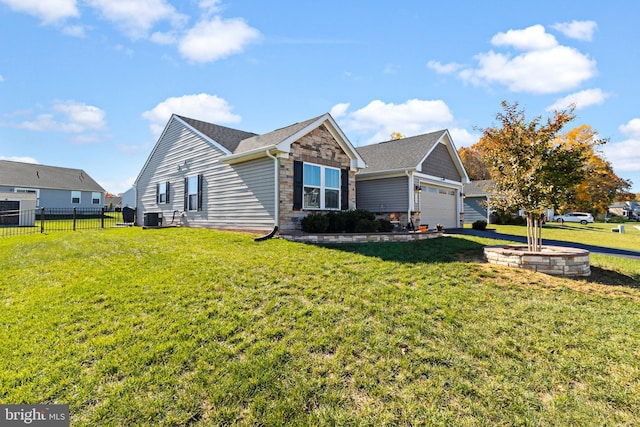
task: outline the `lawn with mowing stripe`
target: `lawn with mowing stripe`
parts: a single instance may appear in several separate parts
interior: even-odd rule
[[[637,267],[625,264],[609,271],[605,256],[602,269],[608,279],[570,280],[476,263],[486,239],[451,237],[411,243],[390,243],[320,247],[276,239],[257,243],[247,234],[183,228],[144,231],[136,228],[14,237],[0,239],[0,403],[69,403],[74,426],[115,425],[481,425],[634,425],[640,423],[640,292],[637,281],[620,273]]]

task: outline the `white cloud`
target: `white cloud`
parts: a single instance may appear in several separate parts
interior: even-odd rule
[[[229,56],[236,53],[242,52],[246,45],[259,39],[261,36],[260,32],[246,24],[242,19],[234,19],[224,20],[217,16],[211,20],[199,22],[196,26],[187,31],[185,35],[179,42],[179,51],[186,58],[194,62],[212,62]]]
[[[5,160],[19,162],[36,164],[40,164],[39,163],[35,158],[26,156],[0,156],[0,160]]]
[[[557,23],[552,25],[552,29],[553,28],[568,37],[584,41],[591,41],[595,30],[597,27],[597,23],[593,21],[579,21],[573,20],[572,22],[566,23]]]
[[[540,24],[521,30],[510,30],[505,33],[498,33],[491,39],[494,45],[500,47],[510,47],[523,51],[517,54],[490,51],[477,54],[475,58],[478,63],[477,67],[463,69],[457,74],[463,81],[475,85],[483,85],[500,84],[508,87],[509,91],[539,94],[548,94],[572,90],[596,75],[596,62],[574,48],[567,46],[559,45],[554,37],[546,32]],[[429,67],[446,72],[451,70],[432,60]]]
[[[232,113],[232,107],[223,99],[213,95],[202,93],[201,94],[187,95],[180,97],[174,97],[168,98],[151,109],[142,113],[142,117],[150,122],[150,129],[153,135],[157,137],[161,134],[167,122],[172,114],[176,114],[208,122],[219,124],[224,124],[238,123],[242,120],[240,116]]]
[[[463,128],[448,128],[456,148],[465,147],[471,146],[479,141],[482,136],[478,134],[474,134]]]
[[[439,74],[449,74],[453,73],[464,67],[462,65],[454,62],[446,64],[442,64],[437,61],[430,61],[427,63],[427,67],[434,70]]]
[[[67,35],[75,37],[84,37],[85,35],[85,29],[86,28],[81,25],[68,25],[70,26],[65,26],[62,28],[62,32]]]
[[[626,124],[619,127],[619,131],[630,138],[640,140],[640,118],[634,118]]]
[[[354,134],[365,139],[365,144],[389,140],[391,132],[398,132],[406,136],[411,136],[442,129],[453,123],[453,116],[444,101],[438,100],[425,100],[411,99],[401,104],[385,103],[379,100],[372,101],[366,106],[353,112],[347,112],[348,104],[338,104],[330,111],[340,113],[340,126],[350,135]]]
[[[77,134],[78,141],[84,141],[84,138],[93,138],[93,137],[79,135],[88,132],[102,131],[107,128],[105,120],[106,113],[99,108],[77,101],[69,100],[55,102],[49,111],[39,114],[32,120],[27,120],[17,123],[2,123],[1,125],[14,127],[33,131],[44,132],[56,132]]]
[[[79,16],[79,12],[75,0],[0,0],[0,3],[4,3],[13,10],[19,12],[26,13],[41,19],[44,24],[54,24],[65,20],[65,19]]]
[[[568,108],[570,104],[574,104],[577,110],[585,108],[594,105],[601,105],[611,94],[603,92],[600,88],[596,89],[591,89],[580,91],[559,99],[545,110],[549,111],[560,110]]]
[[[505,85],[513,92],[525,92],[537,94],[549,94],[573,89],[592,77],[596,74],[596,66],[595,62],[571,47],[557,46],[548,50],[535,50],[513,57],[509,55],[492,52],[482,53],[476,56],[480,66],[475,69],[467,69],[460,72],[459,77],[465,81],[477,85],[496,83]]]
[[[4,82],[4,78],[1,74],[0,77],[0,83]]]
[[[331,116],[335,119],[335,118],[344,117],[350,105],[350,103],[339,103],[332,107],[330,111]]]
[[[520,30],[510,30],[505,33],[499,33],[493,36],[491,43],[496,46],[511,46],[517,49],[526,51],[537,50],[544,50],[551,49],[557,46],[558,44],[554,36],[545,32],[543,25],[536,25]]]
[[[630,139],[620,142],[606,144],[603,148],[607,158],[616,170],[631,172],[640,172],[640,118],[634,118],[627,123],[619,127],[620,132]]]
[[[86,0],[89,5],[97,10],[106,19],[112,22],[124,32],[125,34],[134,39],[146,37],[149,31],[158,23],[164,21],[169,21],[173,27],[180,27],[186,22],[187,17],[177,12],[175,8],[165,0]]]

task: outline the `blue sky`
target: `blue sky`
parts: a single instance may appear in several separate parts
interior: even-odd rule
[[[355,146],[388,140],[392,131],[408,136],[448,128],[458,148],[478,142],[479,129],[494,125],[501,101],[518,102],[529,118],[549,116],[551,110],[575,103],[577,116],[570,127],[587,124],[611,141],[602,150],[618,175],[634,182],[633,190],[640,193],[640,86],[637,79],[640,68],[640,1],[478,1],[343,1],[101,0],[0,0],[0,158],[84,169],[109,192],[123,192],[131,186],[172,112],[251,132],[262,133],[330,112]]]

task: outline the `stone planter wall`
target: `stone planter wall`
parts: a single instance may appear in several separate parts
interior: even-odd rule
[[[590,272],[589,252],[583,249],[559,247],[555,246],[543,246],[543,252],[528,252],[526,246],[501,246],[499,247],[488,247],[484,248],[484,254],[485,258],[488,262],[493,264],[519,268],[523,268],[546,274],[564,276],[589,276]]]
[[[405,233],[337,233],[315,234],[296,233],[292,234],[280,234],[281,237],[287,240],[298,242],[322,244],[347,243],[363,243],[386,242],[403,242],[421,240],[441,237],[444,232],[407,232]]]

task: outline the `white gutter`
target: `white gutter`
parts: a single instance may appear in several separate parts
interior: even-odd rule
[[[274,200],[275,215],[274,226],[279,228],[279,187],[278,164],[278,158],[270,153],[269,149],[265,150],[266,155],[274,160],[274,193],[275,191]]]

